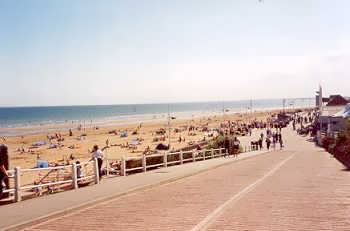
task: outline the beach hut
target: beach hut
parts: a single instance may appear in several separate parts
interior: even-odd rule
[[[349,119],[350,117],[350,103],[348,103],[344,108],[344,109],[335,114],[334,117],[341,117],[347,119]]]
[[[318,121],[319,125],[319,130],[317,136],[317,140],[318,144],[322,145],[322,137],[336,137],[338,133],[343,131],[346,129],[347,125],[347,121],[350,117],[350,104],[345,105],[347,106],[326,106],[322,108]]]
[[[349,103],[347,99],[344,97],[340,95],[331,95],[329,98],[327,105],[328,106],[343,106],[348,104]]]

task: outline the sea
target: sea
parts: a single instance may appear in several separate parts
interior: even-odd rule
[[[229,101],[207,102],[171,103],[153,104],[131,104],[109,105],[70,106],[11,107],[0,107],[0,136],[22,135],[28,133],[43,132],[50,125],[59,125],[60,129],[67,129],[76,126],[80,124],[84,126],[105,126],[113,124],[132,123],[165,119],[169,116],[181,118],[190,118],[196,116],[210,115],[224,113],[244,112],[288,108],[298,108],[311,107],[315,106],[315,102],[314,98],[293,98],[288,99],[265,99],[249,100]]]

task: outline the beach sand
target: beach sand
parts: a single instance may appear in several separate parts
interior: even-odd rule
[[[138,129],[139,123],[106,127],[102,127],[97,130],[92,128],[88,128],[84,131],[73,130],[73,136],[69,136],[68,132],[61,132],[63,139],[63,147],[49,149],[49,144],[43,145],[37,148],[33,149],[31,153],[27,152],[22,153],[16,150],[23,147],[27,151],[30,146],[35,142],[42,141],[48,142],[47,135],[54,135],[54,132],[49,132],[37,134],[20,136],[7,137],[5,143],[8,145],[10,154],[10,169],[19,166],[22,168],[33,168],[36,164],[37,155],[49,162],[61,163],[71,155],[75,157],[74,161],[78,160],[82,162],[90,159],[91,155],[89,152],[96,143],[101,148],[106,146],[106,139],[112,147],[105,150],[105,155],[110,159],[118,159],[124,156],[132,156],[141,155],[145,149],[149,146],[153,151],[158,143],[168,144],[168,135],[167,133],[165,141],[153,142],[154,137],[160,137],[155,134],[156,130],[163,128],[168,133],[168,122],[164,121],[156,121],[142,123],[142,127]],[[171,120],[171,148],[176,149],[188,146],[190,142],[198,142],[205,136],[204,132],[199,131],[195,131],[195,135],[189,135],[187,130],[177,133],[173,132],[175,128],[181,128],[181,126],[190,126],[199,127],[208,125],[209,128],[217,128],[221,122],[226,120],[247,122],[253,119],[264,120],[273,113],[279,112],[276,110],[265,112],[255,112],[247,114],[235,113],[227,113],[224,115],[218,115],[201,117],[197,117],[193,119],[177,119]],[[135,150],[129,148],[121,147],[122,144],[130,143],[137,138],[142,139],[141,144],[137,145]],[[113,130],[120,131],[127,131],[129,136],[121,139],[119,131],[118,135],[108,133]],[[180,136],[185,138],[185,142],[177,142]],[[83,134],[87,135],[81,140],[77,140]],[[138,135],[132,135],[132,131],[138,131]],[[67,147],[75,145],[73,149]]]

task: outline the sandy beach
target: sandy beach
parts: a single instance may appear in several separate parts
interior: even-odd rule
[[[86,128],[81,130],[75,129],[72,130],[73,135],[69,137],[69,132],[54,132],[50,131],[37,134],[9,137],[5,137],[5,143],[9,146],[10,154],[10,169],[19,166],[22,168],[32,168],[36,166],[36,161],[38,155],[43,159],[51,163],[57,163],[61,164],[69,160],[70,155],[74,157],[74,161],[86,161],[90,159],[91,155],[89,151],[96,143],[101,148],[106,146],[106,141],[108,140],[110,148],[105,150],[105,155],[110,159],[118,159],[124,156],[130,156],[141,155],[148,146],[150,150],[154,150],[159,143],[168,144],[168,122],[163,119],[154,121],[141,123],[127,123],[118,125],[95,128]],[[239,113],[227,113],[219,115],[208,115],[202,116],[198,115],[192,119],[174,119],[170,120],[171,131],[170,135],[171,143],[171,149],[175,149],[182,148],[200,141],[206,138],[206,132],[202,132],[201,128],[205,127],[212,128],[217,128],[221,122],[229,120],[234,121],[248,122],[254,119],[264,121],[270,115],[280,110],[272,110],[270,111],[259,111],[245,114]],[[55,136],[55,133],[60,133],[62,141],[58,142],[55,138],[51,142],[51,147],[47,136]],[[191,133],[185,129],[189,126],[193,126],[198,129]],[[159,129],[164,129],[166,132],[164,136],[155,134]],[[33,144],[40,142],[46,143],[33,148]],[[127,137],[120,137],[123,132],[127,132]],[[179,142],[179,137],[182,137],[183,142]],[[129,145],[135,143],[137,145]]]

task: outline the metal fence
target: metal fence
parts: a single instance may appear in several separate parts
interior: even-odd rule
[[[170,165],[183,164],[189,162],[194,162],[200,160],[204,160],[211,159],[223,156],[227,154],[222,152],[226,149],[220,148],[218,149],[195,150],[193,151],[182,151],[171,153],[167,152],[163,154],[144,155],[140,157],[123,157],[121,161],[121,171],[120,175],[126,176],[128,172],[131,172],[140,170],[144,172],[151,168],[166,167]],[[129,161],[139,161],[141,165],[130,168],[126,167]],[[147,164],[147,160],[156,157],[160,157],[162,161],[154,161],[158,163]],[[176,160],[169,161],[171,156],[177,156],[177,158],[172,158]],[[189,156],[191,157],[184,158],[184,156]]]
[[[55,186],[60,187],[64,185],[70,188],[77,189],[82,182],[86,181],[98,184],[100,180],[97,158],[88,162],[77,164],[75,163],[68,165],[44,168],[22,169],[18,166],[13,170],[8,170],[9,178],[14,181],[9,189],[5,189],[3,192],[13,193],[14,197],[14,201],[17,202],[21,201],[23,197],[23,193],[29,190],[35,190],[40,191],[42,188]],[[119,175],[124,176],[131,172],[136,171],[146,172],[147,170],[162,167],[166,167],[174,165],[179,165],[191,162],[201,161],[220,157],[228,154],[223,147],[218,149],[211,149],[187,151],[171,152],[166,152],[162,154],[145,155],[138,157],[124,157],[120,160],[120,166]],[[22,174],[43,172],[43,171],[47,173],[41,176],[39,181],[29,184],[21,183]],[[107,176],[111,170],[109,164],[114,159],[105,159]],[[51,179],[47,177],[53,173],[59,174],[62,173],[60,178]],[[134,161],[137,165],[127,169],[128,163]],[[82,168],[86,168],[85,173],[87,174],[82,174]],[[159,158],[155,161],[149,161],[153,158]],[[88,174],[88,167],[91,169],[90,174]]]
[[[3,191],[5,193],[14,193],[14,201],[17,202],[21,201],[23,196],[23,192],[30,190],[34,190],[39,191],[45,187],[61,186],[64,185],[69,186],[72,188],[77,189],[82,181],[93,180],[95,184],[99,183],[99,175],[97,163],[96,158],[95,160],[79,164],[74,163],[70,165],[43,168],[23,169],[16,167],[12,170],[7,171],[10,177],[9,178],[14,180],[14,184],[10,184],[10,188]],[[40,172],[47,172],[39,181],[34,183],[28,184],[21,183],[21,179],[25,173],[38,173]],[[83,175],[78,175],[78,170],[88,166],[92,167],[94,173]],[[46,179],[51,173],[55,173],[58,175],[60,172],[65,174],[61,174],[61,178],[51,179]]]

